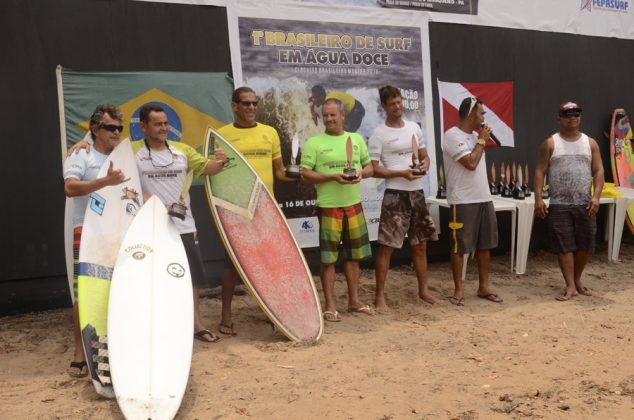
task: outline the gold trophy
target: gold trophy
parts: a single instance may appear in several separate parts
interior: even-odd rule
[[[187,209],[188,209],[185,203],[185,199],[187,196],[193,180],[193,172],[191,169],[187,174],[185,178],[182,191],[179,198],[178,202],[172,204],[168,212],[169,216],[175,217],[181,220],[185,220]]]
[[[346,144],[346,149],[347,165],[343,171],[343,179],[350,181],[355,180],[358,176],[357,171],[352,165],[352,142],[350,136],[348,136]]]
[[[296,160],[299,150],[299,139],[297,133],[295,133],[292,139],[291,145],[292,153],[291,158],[291,162],[289,166],[287,166],[285,174],[289,178],[297,179],[300,178],[300,170],[299,165],[296,164]]]

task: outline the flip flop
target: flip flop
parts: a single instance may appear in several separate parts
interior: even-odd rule
[[[221,340],[221,337],[215,335],[210,331],[206,329],[204,329],[194,333],[194,338],[201,341],[209,343],[215,343]],[[209,340],[204,337],[207,336],[212,337]]]
[[[68,371],[68,375],[72,378],[73,378],[77,379],[86,377],[88,374],[87,362],[83,361],[79,362],[74,361],[70,363],[70,368],[74,368],[79,369],[79,372]]]
[[[488,300],[495,303],[502,303],[503,301],[503,299],[498,296],[498,295],[494,293],[489,293],[491,294],[483,295],[476,295],[480,298]]]
[[[453,296],[450,296],[448,299],[449,302],[454,305],[459,306],[464,306],[465,303],[465,299],[463,298],[457,298]]]
[[[339,311],[324,311],[323,313],[323,317],[325,321],[334,322],[341,322],[342,320],[338,312]]]
[[[235,323],[227,324],[221,322],[219,325],[219,332],[222,334],[229,336],[236,336],[238,332],[235,332],[233,328]]]
[[[349,307],[348,312],[355,313],[363,313],[367,315],[375,315],[375,311],[368,305],[367,304],[358,308],[350,308]]]

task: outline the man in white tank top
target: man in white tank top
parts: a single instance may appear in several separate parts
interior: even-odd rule
[[[560,268],[565,280],[566,289],[556,300],[565,301],[579,294],[591,296],[590,290],[581,283],[581,276],[588,259],[588,255],[594,248],[596,232],[596,214],[599,208],[599,201],[604,182],[604,172],[597,142],[579,130],[582,108],[574,102],[567,102],[560,105],[558,119],[560,130],[549,138],[540,146],[534,180],[535,202],[535,216],[542,218],[548,217],[548,232],[551,251],[557,254]],[[550,202],[548,208],[542,198],[542,188],[546,172],[549,180]],[[594,183],[594,194],[590,191]]]

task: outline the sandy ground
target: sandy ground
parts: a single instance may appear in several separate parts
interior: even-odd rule
[[[315,345],[295,345],[271,330],[255,301],[249,295],[235,298],[235,320],[239,335],[214,344],[195,342],[189,385],[177,418],[184,419],[251,418],[266,419],[323,418],[344,419],[397,419],[598,418],[634,419],[634,245],[623,244],[620,263],[607,264],[605,246],[599,248],[585,271],[584,282],[595,294],[591,297],[580,296],[569,302],[554,301],[563,284],[554,256],[544,253],[530,256],[527,275],[517,276],[508,271],[509,257],[495,257],[492,263],[492,284],[504,299],[503,305],[475,298],[477,284],[475,264],[471,264],[467,276],[467,299],[464,308],[447,304],[432,306],[418,301],[413,270],[407,266],[390,270],[387,288],[391,314],[372,316],[343,313],[343,323],[327,323],[322,339]],[[73,380],[65,372],[71,357],[70,309],[0,318],[0,397],[3,419],[119,419],[123,417],[115,401],[100,399],[87,379]],[[430,283],[437,296],[448,296],[453,291],[448,262],[430,265]],[[205,322],[217,330],[220,302],[214,298],[202,300]],[[374,290],[373,271],[362,271],[361,298],[371,303]],[[336,289],[340,311],[346,308],[345,284],[339,274]]]

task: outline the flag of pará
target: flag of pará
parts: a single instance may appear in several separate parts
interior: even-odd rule
[[[458,109],[463,99],[469,97],[476,97],[483,102],[485,113],[485,123],[491,127],[493,134],[499,141],[501,146],[508,147],[514,147],[513,111],[513,82],[460,83],[444,82],[437,80],[440,103],[440,117],[443,133],[459,123]],[[496,143],[490,139],[487,143],[487,147],[497,147]]]

